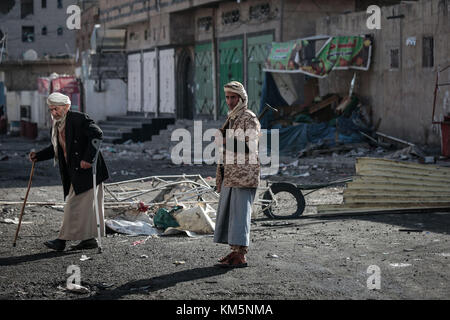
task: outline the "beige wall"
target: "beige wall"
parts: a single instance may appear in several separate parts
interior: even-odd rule
[[[62,75],[75,75],[74,59],[55,59],[53,60],[42,60],[31,62],[5,62],[0,65],[0,70],[5,72],[5,85],[9,91],[32,91],[37,90],[37,80],[39,77],[48,76],[52,73],[56,73]]]
[[[291,0],[281,0],[283,11],[283,20],[282,41],[286,41],[298,38],[307,37],[317,35],[316,28],[316,20],[327,15],[340,14],[347,12],[353,12],[355,9],[355,0],[305,0],[301,1]]]
[[[420,144],[439,145],[441,140],[439,126],[432,124],[432,108],[436,70],[450,64],[449,58],[450,24],[450,5],[445,6],[445,1],[435,0],[422,0],[414,4],[404,4],[382,8],[381,30],[368,30],[366,26],[367,13],[355,13],[320,19],[317,24],[317,32],[332,35],[355,35],[372,33],[374,37],[374,47],[370,71],[357,71],[357,85],[355,93],[367,98],[373,109],[373,117],[374,123],[381,121],[379,131],[411,142]],[[331,92],[345,94],[348,90],[354,71],[333,71],[329,77],[320,81],[320,90],[322,95]],[[422,65],[423,36],[434,36],[434,67],[425,69]],[[443,115],[443,98],[446,91],[450,91],[450,87],[442,87],[437,99],[436,120]],[[390,69],[390,49],[399,49],[400,55],[400,67],[396,69]],[[450,68],[441,77],[441,83],[450,81]],[[406,40],[410,37],[416,37],[416,46],[406,45]],[[393,15],[404,14],[404,19],[386,19]]]

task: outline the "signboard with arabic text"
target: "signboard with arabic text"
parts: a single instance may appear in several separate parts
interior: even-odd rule
[[[324,78],[333,70],[345,70],[349,69],[368,70],[370,66],[372,44],[372,39],[364,36],[337,36],[333,37],[325,36],[312,37],[294,40],[287,42],[279,43],[273,42],[272,47],[266,62],[264,71],[269,72],[282,72],[303,73],[310,76],[318,78]],[[316,41],[325,41],[325,43],[315,55]]]

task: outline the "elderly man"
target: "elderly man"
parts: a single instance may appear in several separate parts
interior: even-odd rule
[[[37,153],[31,152],[29,156],[31,161],[41,161],[54,159],[54,166],[58,163],[64,191],[64,198],[66,202],[63,221],[58,238],[44,243],[47,247],[60,252],[65,249],[67,240],[82,240],[70,249],[77,250],[97,248],[98,244],[95,238],[98,234],[96,216],[94,207],[93,176],[92,165],[97,151],[92,143],[92,139],[102,139],[102,131],[87,114],[70,110],[71,102],[68,96],[58,93],[52,93],[47,100],[48,107],[53,121],[51,132],[51,145]],[[103,200],[103,183],[108,177],[108,171],[101,153],[98,154],[96,179],[97,185],[97,199],[99,211],[101,231],[101,237],[105,234]]]
[[[222,134],[227,133],[224,141],[226,152],[223,163],[218,165],[216,176],[216,187],[220,195],[214,237],[214,242],[219,243],[229,244],[232,252],[220,259],[217,266],[229,268],[246,267],[247,263],[246,256],[250,240],[251,209],[260,179],[260,165],[258,157],[258,142],[261,130],[259,121],[254,113],[247,108],[248,99],[247,94],[242,84],[236,81],[232,81],[224,86],[226,102],[230,110],[227,118],[221,130]]]

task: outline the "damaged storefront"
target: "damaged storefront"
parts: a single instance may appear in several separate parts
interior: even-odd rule
[[[266,113],[261,120],[262,127],[268,129],[268,134],[274,129],[279,130],[280,138],[280,155],[297,155],[308,150],[332,147],[338,145],[357,143],[365,141],[364,135],[371,135],[373,126],[370,116],[370,106],[364,103],[364,99],[355,93],[355,83],[359,77],[357,72],[369,70],[373,41],[369,36],[342,36],[338,37],[322,36],[315,36],[282,43],[273,43],[265,65],[265,75],[260,106],[261,112],[267,104],[276,108],[278,112],[272,110]],[[319,91],[318,79],[327,77],[331,72],[339,72],[339,70],[354,70],[354,77],[348,85],[348,94],[342,95],[335,93],[321,95]]]

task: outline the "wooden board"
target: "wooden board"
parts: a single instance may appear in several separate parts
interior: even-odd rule
[[[394,208],[376,207],[365,207],[351,208],[340,205],[335,206],[337,207],[324,206],[318,213],[325,216],[329,215],[338,214],[336,215],[342,214],[349,215],[356,214],[379,213],[404,213],[406,214],[411,213],[434,212],[449,212],[450,210],[449,206],[438,207],[440,206],[432,207],[411,207],[407,208],[401,207]],[[311,216],[317,216],[316,214]]]
[[[398,192],[405,191],[405,192],[412,191],[422,191],[425,189],[423,184],[414,185],[412,184],[400,184],[380,182],[372,181],[374,182],[366,182],[354,181],[353,183],[347,184],[347,188],[344,190],[352,191],[350,190],[355,190],[359,191],[364,190],[373,190],[371,191],[384,190],[393,192],[400,191]],[[442,186],[426,186],[426,190],[430,192],[439,192],[443,190]]]
[[[345,212],[366,212],[400,210],[444,208],[450,208],[450,167],[420,164],[402,161],[374,158],[357,158],[356,163],[356,175],[351,182],[347,183],[346,188],[343,193],[343,204],[317,206],[318,213]]]
[[[432,164],[422,164],[403,161],[393,160],[381,158],[373,158],[367,157],[365,158],[357,158],[355,167],[358,169],[358,166],[363,164],[382,165],[389,167],[401,167],[420,170],[420,171],[427,170],[432,170],[446,172],[450,175],[450,167],[446,167]]]
[[[334,211],[364,211],[395,210],[420,209],[433,208],[441,209],[444,208],[450,209],[450,203],[445,203],[441,204],[437,203],[432,205],[428,204],[413,204],[409,205],[400,203],[388,203],[385,205],[370,205],[362,203],[358,204],[334,204],[320,205],[317,207],[318,213],[322,213]]]
[[[441,189],[445,187],[448,188],[450,187],[450,181],[435,181],[424,179],[412,177],[404,178],[400,178],[392,176],[385,176],[369,175],[364,176],[357,176],[353,179],[355,183],[361,182],[369,185],[376,182],[381,183],[396,185],[403,186],[412,185],[416,185],[426,187],[440,187]]]

